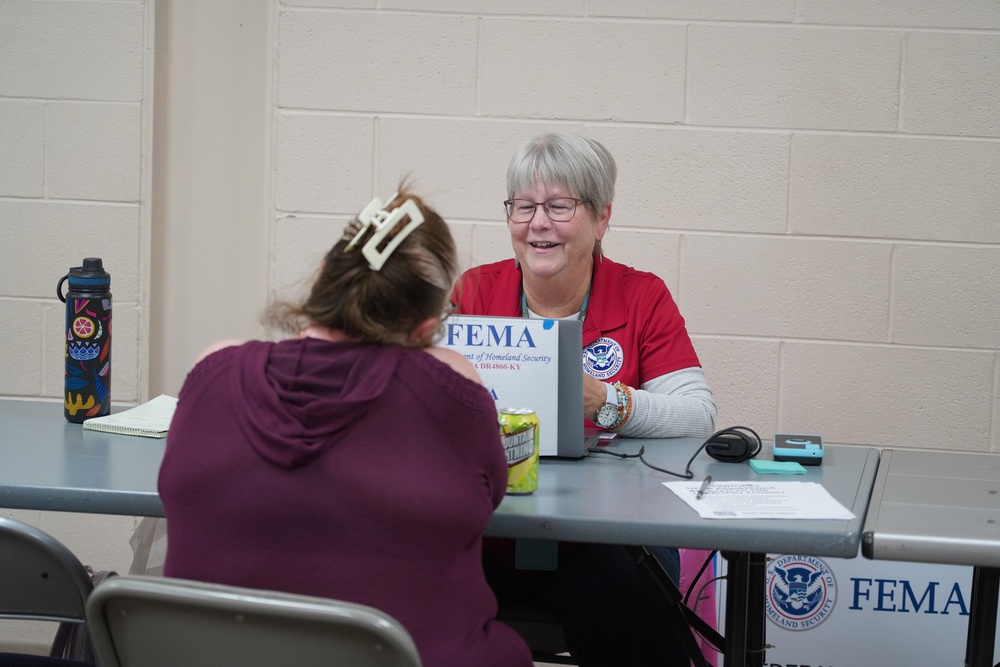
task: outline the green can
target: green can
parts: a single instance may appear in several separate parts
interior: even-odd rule
[[[507,493],[513,495],[527,495],[533,493],[538,487],[539,435],[539,421],[535,411],[525,408],[500,408],[498,416],[501,437],[508,465],[508,476]]]

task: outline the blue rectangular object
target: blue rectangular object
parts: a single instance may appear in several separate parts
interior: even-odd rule
[[[776,434],[773,443],[773,460],[778,461],[794,461],[803,465],[814,466],[821,465],[824,454],[822,437],[818,435],[784,434]]]

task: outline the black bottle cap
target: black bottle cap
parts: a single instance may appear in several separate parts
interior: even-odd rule
[[[101,258],[84,258],[82,268],[84,272],[93,272],[102,273],[104,272],[102,260]]]
[[[92,258],[83,259],[83,265],[79,267],[72,267],[69,272],[68,279],[71,287],[84,286],[109,286],[111,277],[109,273],[104,270],[102,258]]]

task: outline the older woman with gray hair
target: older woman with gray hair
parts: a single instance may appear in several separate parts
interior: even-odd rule
[[[617,173],[616,163],[606,147],[592,139],[568,133],[548,133],[526,141],[512,158],[507,173],[507,199],[503,202],[515,258],[473,268],[464,274],[453,296],[458,313],[512,317],[574,318],[582,321],[584,416],[599,427],[626,437],[705,437],[713,432],[717,408],[679,310],[662,278],[613,261],[603,255],[602,240],[609,228]],[[512,568],[502,544],[492,543],[487,550],[487,573],[501,602],[527,592],[562,618],[571,652],[581,665],[629,664],[636,665],[688,664],[682,648],[662,629],[669,623],[635,573],[625,548],[606,545],[563,545],[557,571],[528,579]],[[676,549],[653,550],[676,582],[679,569]]]

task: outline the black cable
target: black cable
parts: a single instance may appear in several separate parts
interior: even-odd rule
[[[690,468],[692,463],[699,453],[703,450],[707,443],[706,441],[696,451],[687,462],[684,473],[678,473],[653,465],[643,457],[645,449],[643,445],[637,454],[627,454],[609,451],[596,447],[590,448],[588,452],[598,454],[604,454],[622,459],[637,458],[645,465],[650,468],[670,475],[687,479],[692,479],[694,475]]]
[[[693,591],[698,581],[714,558],[717,553],[717,550],[713,550],[703,563],[701,567],[696,575],[689,585],[687,593],[685,596],[684,601],[685,605],[687,605],[692,591]]]
[[[587,449],[588,453],[595,454],[603,454],[616,457],[622,459],[635,458],[639,456],[639,454],[628,454],[610,451],[597,446]]]
[[[588,453],[604,454],[622,459],[637,458],[646,466],[660,472],[685,479],[691,479],[695,476],[691,470],[691,466],[695,458],[710,444],[714,442],[720,437],[738,438],[744,443],[751,439],[740,431],[750,432],[754,437],[750,444],[737,456],[720,455],[712,451],[708,452],[714,458],[728,462],[739,463],[754,457],[761,451],[762,443],[757,433],[748,427],[742,426],[735,426],[718,431],[705,440],[688,460],[683,473],[679,473],[655,466],[644,458],[644,446],[642,446],[637,454],[627,454],[608,451],[598,446],[589,448]]]

